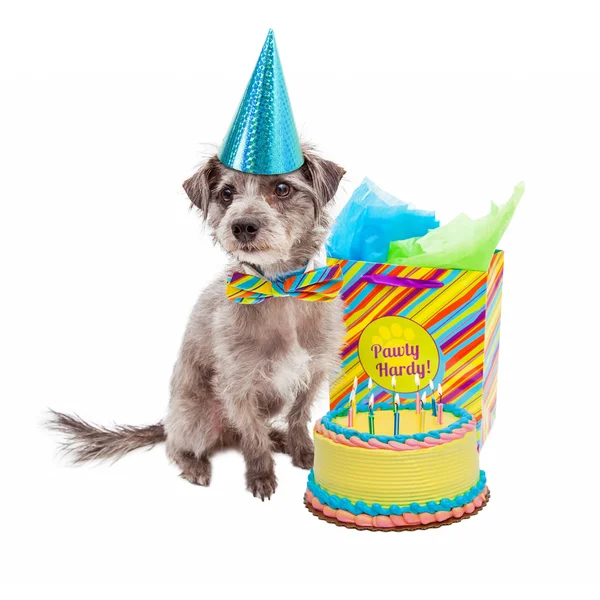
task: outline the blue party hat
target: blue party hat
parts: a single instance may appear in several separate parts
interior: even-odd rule
[[[288,173],[301,167],[304,161],[294,120],[273,31],[270,29],[252,76],[220,150],[219,159],[225,166],[248,173],[267,175]]]

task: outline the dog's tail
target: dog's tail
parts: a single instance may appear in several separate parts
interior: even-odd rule
[[[115,425],[112,429],[88,423],[76,415],[69,415],[51,410],[46,423],[47,428],[60,434],[65,438],[62,444],[62,451],[71,457],[74,463],[81,463],[89,461],[110,459],[117,460],[133,450],[163,442],[166,438],[163,424],[159,423],[155,425],[140,427]]]

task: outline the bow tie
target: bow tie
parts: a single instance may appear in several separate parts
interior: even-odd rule
[[[329,267],[324,267],[288,277],[280,281],[270,281],[262,277],[236,272],[229,278],[226,288],[226,294],[229,299],[235,302],[245,304],[257,304],[274,297],[293,297],[308,301],[332,301],[339,293],[343,285],[343,274],[340,265]]]

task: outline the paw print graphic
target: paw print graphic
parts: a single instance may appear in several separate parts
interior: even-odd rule
[[[373,344],[380,344],[383,346],[390,346],[399,345],[407,341],[410,342],[415,339],[415,334],[413,330],[410,326],[403,328],[399,323],[392,323],[390,327],[382,325],[378,328],[378,335],[373,335],[371,339]]]

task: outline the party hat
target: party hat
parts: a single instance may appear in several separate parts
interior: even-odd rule
[[[267,37],[252,76],[220,150],[219,159],[225,166],[248,173],[267,175],[288,173],[301,167],[304,161],[294,120],[273,31],[269,30]]]

